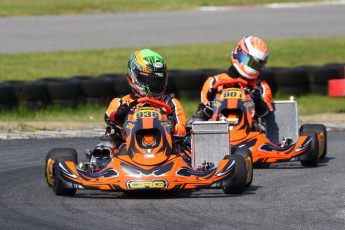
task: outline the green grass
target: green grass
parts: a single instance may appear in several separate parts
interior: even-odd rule
[[[91,13],[114,12],[152,11],[179,10],[191,9],[196,7],[205,6],[237,5],[270,3],[273,0],[242,0],[240,1],[232,0],[162,0],[89,0],[0,0],[0,16],[11,16],[34,15],[47,15],[74,14]],[[303,2],[309,0],[276,0],[273,2]]]
[[[0,81],[13,80],[33,80],[46,77],[61,77],[65,78],[77,75],[88,75],[95,76],[104,73],[125,73],[129,55],[135,48],[123,48],[119,49],[57,52],[43,53],[17,54],[0,54]],[[267,67],[283,66],[288,67],[308,65],[323,65],[327,63],[345,63],[345,37],[339,37],[335,38],[313,39],[267,40],[270,50],[270,55]],[[221,69],[227,69],[230,63],[229,57],[231,49],[235,46],[235,42],[223,42],[214,44],[201,44],[180,46],[160,47],[148,47],[160,53],[166,60],[169,69],[200,69],[204,68]]]
[[[108,105],[87,104],[83,104],[76,108],[63,108],[59,106],[48,106],[47,108],[38,110],[29,110],[23,107],[19,107],[12,110],[7,110],[1,111],[0,116],[0,121],[5,122],[15,122],[38,121],[67,121],[76,122],[95,123],[99,123],[103,122],[105,110],[106,110]]]

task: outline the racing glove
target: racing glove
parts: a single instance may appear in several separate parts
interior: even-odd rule
[[[184,137],[186,134],[186,128],[183,124],[177,123],[174,128],[173,136],[176,137]]]
[[[208,101],[210,101],[214,100],[214,96],[215,96],[217,90],[213,88],[210,88],[208,91],[206,96]]]
[[[125,103],[126,104],[121,105],[117,110],[114,115],[114,119],[116,123],[120,123],[123,124],[125,120],[125,118],[128,113],[132,107],[138,104],[138,101],[136,100],[135,100],[129,104],[129,105]]]
[[[199,107],[200,109],[203,113],[206,119],[210,119],[211,118],[213,114],[213,110],[212,106],[208,103],[206,105],[202,103],[198,105],[200,106]]]
[[[256,103],[262,101],[262,97],[261,92],[258,88],[253,88],[255,89],[252,89],[251,93],[253,96],[254,103]]]

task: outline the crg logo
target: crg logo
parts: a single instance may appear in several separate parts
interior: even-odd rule
[[[127,187],[130,189],[162,189],[167,188],[168,184],[167,181],[163,180],[156,180],[148,181],[139,180],[135,181],[128,181],[127,183]]]

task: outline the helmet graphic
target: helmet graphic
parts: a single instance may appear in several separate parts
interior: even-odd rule
[[[164,94],[167,84],[168,75],[167,72],[167,67],[162,56],[155,52],[149,49],[143,49],[131,53],[128,64],[127,76],[127,80],[132,91],[136,96],[143,97],[147,96],[150,97],[158,97]]]
[[[247,36],[240,40],[237,44],[234,49],[231,55],[231,59],[232,63],[241,76],[248,79],[256,79],[264,68],[267,62],[268,58],[268,48],[265,42],[259,38],[252,36]]]

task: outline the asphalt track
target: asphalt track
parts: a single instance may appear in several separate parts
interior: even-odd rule
[[[256,35],[264,39],[279,39],[305,37],[319,38],[324,37],[345,36],[344,24],[345,20],[345,2],[337,0],[338,4],[275,8],[271,5],[264,8],[254,7],[221,8],[216,11],[214,9],[166,12],[129,13],[56,16],[26,17],[0,17],[0,53],[19,53],[66,50],[103,49],[125,47],[136,47],[141,48],[159,46],[236,41],[249,34]]]
[[[344,181],[345,165],[344,145],[345,133],[340,131],[330,131],[328,135],[328,155],[317,168],[302,168],[298,162],[275,165],[265,169],[255,169],[253,185],[242,196],[226,196],[219,190],[202,190],[190,194],[184,193],[159,194],[130,197],[120,193],[89,191],[77,191],[76,197],[57,197],[44,181],[44,154],[52,147],[75,147],[78,151],[80,159],[83,159],[82,151],[97,144],[97,138],[63,138],[0,140],[0,155],[2,159],[0,166],[0,229],[321,229],[345,229],[345,185]],[[345,9],[344,5],[277,9],[263,9],[255,8],[220,11],[200,11],[106,15],[33,17],[0,18],[0,52],[9,53],[62,50],[93,49],[119,47],[201,43],[236,40],[243,36],[243,31],[266,38],[315,37],[344,36]]]
[[[2,159],[0,167],[0,229],[7,229],[184,229],[338,229],[344,229],[345,223],[345,185],[344,181],[345,165],[344,145],[345,133],[332,131],[328,133],[329,140],[328,155],[317,168],[304,168],[297,162],[271,165],[271,168],[255,169],[253,185],[242,196],[224,195],[221,190],[203,190],[192,193],[174,193],[134,196],[127,196],[122,193],[116,193],[85,190],[78,190],[75,197],[57,197],[50,187],[46,185],[44,178],[44,163],[45,153],[52,147],[60,147],[71,146],[77,148],[80,159],[83,159],[82,150],[93,147],[98,142],[97,138],[80,138],[16,140],[0,141],[0,155]]]

